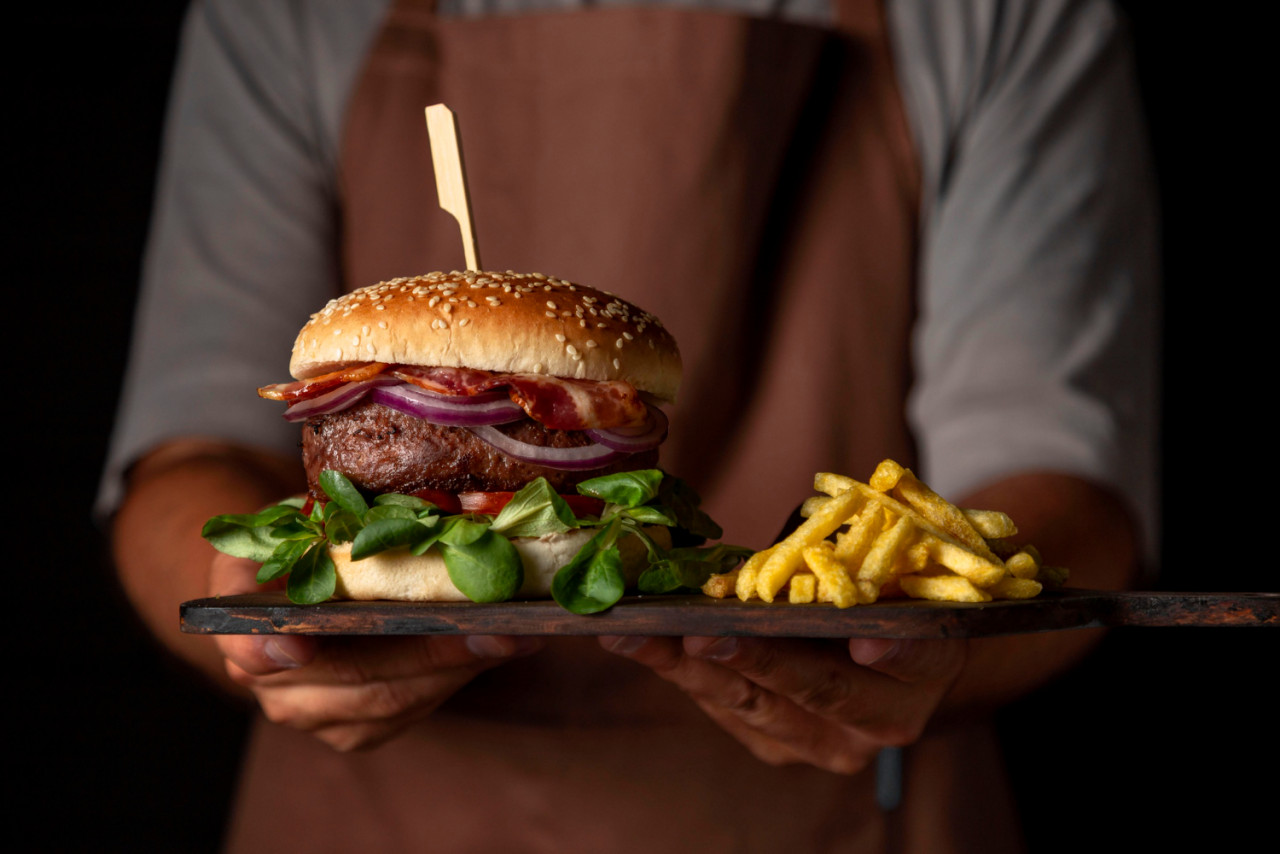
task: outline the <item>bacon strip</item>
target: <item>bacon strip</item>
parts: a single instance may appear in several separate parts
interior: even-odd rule
[[[361,381],[369,379],[384,371],[390,365],[375,362],[344,369],[308,379],[294,382],[273,384],[258,389],[259,396],[268,399],[293,403],[320,395],[344,383]]]
[[[549,428],[565,430],[605,429],[643,425],[648,417],[646,406],[633,386],[623,381],[600,382],[553,377],[536,374],[502,374],[467,368],[427,367],[374,363],[299,382],[269,386],[259,390],[261,396],[292,403],[325,392],[343,382],[367,379],[389,368],[388,373],[397,379],[440,394],[472,396],[490,390],[505,387],[513,401],[523,409],[529,417]]]
[[[471,396],[493,388],[492,380],[495,375],[489,371],[464,368],[430,367],[403,365],[395,365],[391,372],[392,376],[427,390],[439,393]]]
[[[648,417],[648,412],[636,389],[628,383],[620,381],[587,381],[526,374],[514,374],[495,378],[498,384],[507,384],[512,399],[533,419],[550,428],[568,430],[605,429],[643,425]]]

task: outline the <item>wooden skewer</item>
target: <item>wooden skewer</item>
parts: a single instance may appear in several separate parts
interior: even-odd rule
[[[460,138],[454,114],[446,105],[441,103],[426,107],[425,112],[440,207],[456,219],[460,229],[467,269],[477,271],[481,269],[478,248],[469,200],[469,195],[462,158]]]

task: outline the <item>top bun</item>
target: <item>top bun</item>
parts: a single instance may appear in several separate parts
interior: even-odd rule
[[[681,361],[676,343],[656,317],[609,293],[537,273],[458,271],[392,280],[356,290],[331,301],[302,328],[295,342],[289,371],[297,379],[306,379],[362,363],[377,362],[425,366],[464,367],[504,373],[533,373],[598,381],[621,380],[667,401],[674,401],[680,383]]]

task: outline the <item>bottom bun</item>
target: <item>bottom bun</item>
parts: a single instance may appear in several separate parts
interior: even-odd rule
[[[383,552],[355,562],[350,557],[350,543],[328,546],[337,574],[335,598],[359,600],[385,600],[431,602],[461,602],[470,601],[451,581],[440,552],[435,547],[419,557],[404,549]],[[562,534],[553,534],[538,538],[516,538],[511,541],[521,557],[524,569],[524,581],[515,599],[549,598],[553,578],[597,531],[593,529],[576,529]],[[618,542],[628,589],[633,588],[648,563],[647,550],[637,536],[623,536]],[[662,548],[670,548],[669,528],[657,526],[644,529]]]

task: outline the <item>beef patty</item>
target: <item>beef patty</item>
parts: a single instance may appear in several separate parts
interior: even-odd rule
[[[474,491],[516,491],[536,477],[543,476],[557,492],[573,494],[577,482],[620,471],[657,467],[657,449],[627,456],[597,470],[567,471],[521,462],[495,449],[464,428],[437,425],[367,400],[340,412],[309,419],[302,428],[302,454],[311,496],[323,498],[317,479],[325,468],[342,472],[361,490],[374,495],[393,492],[408,494],[431,487],[454,493]],[[591,443],[584,432],[548,429],[529,418],[496,427],[506,434],[524,443],[558,448],[577,447]]]

